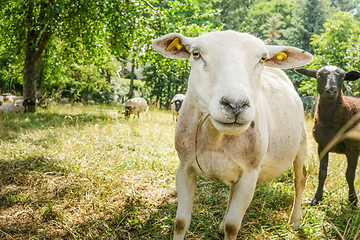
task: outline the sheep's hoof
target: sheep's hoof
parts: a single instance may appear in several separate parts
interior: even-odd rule
[[[309,205],[314,206],[318,205],[319,201],[321,201],[321,199],[319,200],[316,198],[314,198],[311,202],[311,204]]]
[[[349,200],[353,206],[356,206],[358,201],[357,198],[356,194],[353,194],[349,195]]]
[[[292,227],[292,229],[297,230],[301,229],[301,220],[299,220],[295,222],[291,222],[291,220],[289,220],[288,225]]]
[[[224,234],[225,233],[225,229],[224,231],[225,228],[224,225],[224,221],[222,221],[219,229],[219,233]]]

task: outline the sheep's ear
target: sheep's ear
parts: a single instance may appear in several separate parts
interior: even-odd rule
[[[316,78],[316,74],[317,72],[316,70],[301,68],[295,68],[294,70],[296,73],[310,77]]]
[[[189,50],[191,45],[192,39],[193,38],[185,37],[180,34],[174,33],[170,33],[152,41],[152,44],[155,50],[164,56],[167,57],[176,59],[180,59],[189,58],[190,56]]]
[[[360,72],[355,70],[351,71],[346,72],[344,80],[350,81],[354,81],[359,79],[360,77]]]
[[[269,58],[265,61],[265,66],[285,69],[292,68],[304,65],[312,61],[313,57],[311,54],[301,49],[293,47],[285,46],[278,46],[269,45],[265,46],[267,47],[269,54]]]

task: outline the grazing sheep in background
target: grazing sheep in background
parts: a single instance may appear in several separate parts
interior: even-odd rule
[[[183,100],[185,99],[185,95],[181,94],[177,94],[172,98],[171,103],[171,111],[173,118],[173,122],[175,122],[175,117],[177,122],[178,119],[179,113],[179,112],[182,105]]]
[[[3,93],[3,101],[6,102],[8,101],[13,103],[15,101],[16,97],[17,96],[10,94],[12,93]]]
[[[35,106],[37,102],[36,101],[38,100],[29,99],[31,98],[27,98],[23,100],[23,101],[24,112],[31,112],[31,106]]]
[[[147,101],[143,98],[134,98],[126,101],[125,106],[125,110],[124,114],[126,119],[128,119],[132,113],[133,115],[134,113],[134,119],[136,114],[137,115],[139,120],[140,116],[139,113],[144,111],[147,118],[148,118],[148,114],[147,113],[149,108],[147,104]]]
[[[17,104],[9,102],[7,102],[0,106],[0,112],[6,113],[6,114],[14,112],[17,113],[22,113],[20,114],[24,113],[25,108],[24,107],[22,104]]]
[[[335,66],[325,66],[317,71],[308,69],[298,68],[294,70],[298,73],[310,77],[317,78],[318,101],[315,113],[314,119],[313,136],[318,144],[318,153],[319,155],[339,130],[358,112],[360,112],[360,99],[342,95],[342,85],[344,80],[349,81],[353,81],[360,78],[360,72],[356,71],[352,71],[346,72]],[[324,183],[327,175],[328,160],[329,152],[344,154],[346,155],[348,164],[346,174],[346,178],[349,188],[349,201],[355,205],[357,204],[357,198],[354,186],[354,181],[360,146],[360,141],[345,139],[336,145],[320,159],[319,178],[319,183],[317,191],[311,205],[316,205],[322,200]]]
[[[175,146],[179,154],[180,162],[176,177],[178,205],[174,231],[174,239],[183,239],[190,224],[191,215],[198,175],[203,175],[212,180],[230,185],[229,201],[224,219],[219,230],[225,232],[225,240],[236,239],[243,217],[253,197],[257,183],[264,183],[278,177],[293,164],[295,175],[295,192],[294,203],[289,222],[299,228],[301,221],[301,201],[306,179],[305,159],[307,150],[303,108],[302,103],[291,82],[284,72],[276,68],[290,68],[306,64],[312,60],[311,54],[295,47],[265,45],[261,40],[249,34],[230,31],[210,33],[193,38],[174,33],[166,35],[153,41],[153,47],[164,56],[179,59],[189,58],[191,68],[187,92],[177,123],[175,135]]]
[[[16,99],[14,103],[19,105],[23,105],[24,100],[22,99],[17,99],[17,101]]]

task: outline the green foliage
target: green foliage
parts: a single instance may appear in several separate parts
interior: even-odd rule
[[[315,46],[315,58],[311,65],[312,67],[317,68],[326,65],[336,65],[345,70],[352,70],[355,66],[359,66],[360,61],[359,54],[359,46],[360,42],[358,37],[360,30],[360,22],[355,19],[354,18],[351,13],[339,12],[335,15],[335,20],[329,20],[324,24],[325,32],[319,35],[315,34],[312,38],[311,45]]]
[[[14,54],[11,50],[6,48],[5,46],[0,44],[0,93],[3,92],[7,92],[16,93],[16,91],[21,89],[22,81],[21,71],[22,71],[21,65],[22,55],[20,54]],[[1,40],[1,35],[0,37],[0,42]]]
[[[309,45],[312,34],[321,34],[323,31],[323,25],[329,12],[329,4],[327,1],[315,0],[296,0],[294,6],[291,21],[292,26],[284,31],[284,35],[287,40],[288,44],[297,47],[301,48],[309,52],[313,52],[313,48]]]
[[[332,6],[339,11],[350,12],[352,12],[355,18],[359,19],[360,17],[360,0],[334,0],[332,1],[331,2],[331,6]]]
[[[245,22],[245,18],[247,17],[249,9],[258,1],[254,0],[223,0],[220,5],[220,7],[222,10],[221,14],[221,18],[222,22],[226,24],[225,29],[230,29],[240,31],[241,29],[241,25]]]
[[[319,35],[315,34],[312,38],[311,46],[313,44],[315,51],[314,59],[309,67],[317,70],[326,65],[335,65],[346,71],[358,69],[360,64],[360,42],[358,37],[360,33],[360,22],[353,17],[352,13],[338,12],[333,20],[329,20],[324,24],[325,32]],[[305,83],[304,81],[299,91],[306,91],[312,94],[316,94],[316,79],[312,79]],[[357,96],[360,92],[360,84],[356,82],[348,82],[349,87],[353,89],[354,92]]]
[[[93,95],[111,91],[111,81],[106,77],[110,72],[114,73],[116,68],[115,64],[117,62],[111,54],[108,48],[101,48],[103,49],[102,53],[91,51],[79,44],[79,49],[73,48],[70,47],[71,43],[65,42],[57,38],[52,41],[48,46],[47,50],[44,57],[43,84],[44,91],[49,95],[56,97],[64,97],[77,98],[81,97],[86,100],[92,98]],[[111,99],[99,99],[100,101],[109,100]],[[97,44],[102,44],[99,40]]]
[[[249,10],[246,16],[240,26],[241,26],[240,31],[248,32],[262,39],[270,39],[269,34],[271,35],[271,29],[271,24],[276,20],[275,27],[278,32],[279,36],[272,40],[267,42],[270,44],[276,44],[281,45],[284,39],[282,32],[290,26],[291,15],[293,8],[290,1],[285,0],[278,0],[274,1],[260,1],[252,6]]]
[[[166,103],[166,107],[169,107],[169,102],[174,95],[178,93],[182,93],[185,94],[187,89],[187,81],[190,71],[190,67],[187,61],[176,60],[172,59],[165,58],[158,61],[158,64],[150,66],[145,68],[143,73],[145,77],[144,76],[145,86],[150,89],[151,89],[150,94],[151,102],[159,102],[161,105]]]

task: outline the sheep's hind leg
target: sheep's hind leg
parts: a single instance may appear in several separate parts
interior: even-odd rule
[[[327,152],[324,157],[320,160],[319,175],[319,183],[317,191],[314,198],[311,203],[311,206],[314,206],[318,204],[318,202],[322,200],[323,194],[324,183],[327,176],[328,160],[329,155]],[[322,147],[318,146],[318,150],[319,156],[323,149]]]
[[[346,152],[347,160],[348,164],[346,174],[346,178],[349,188],[349,200],[355,207],[357,204],[357,198],[354,186],[354,182],[357,165],[359,152],[356,150],[349,150]]]
[[[306,178],[306,173],[307,175],[305,164],[307,148],[306,135],[304,135],[300,145],[298,154],[297,155],[293,164],[294,166],[294,172],[295,176],[294,177],[295,193],[293,206],[292,210],[288,224],[294,224],[294,228],[299,228],[301,223],[301,209],[302,195],[305,188]]]

